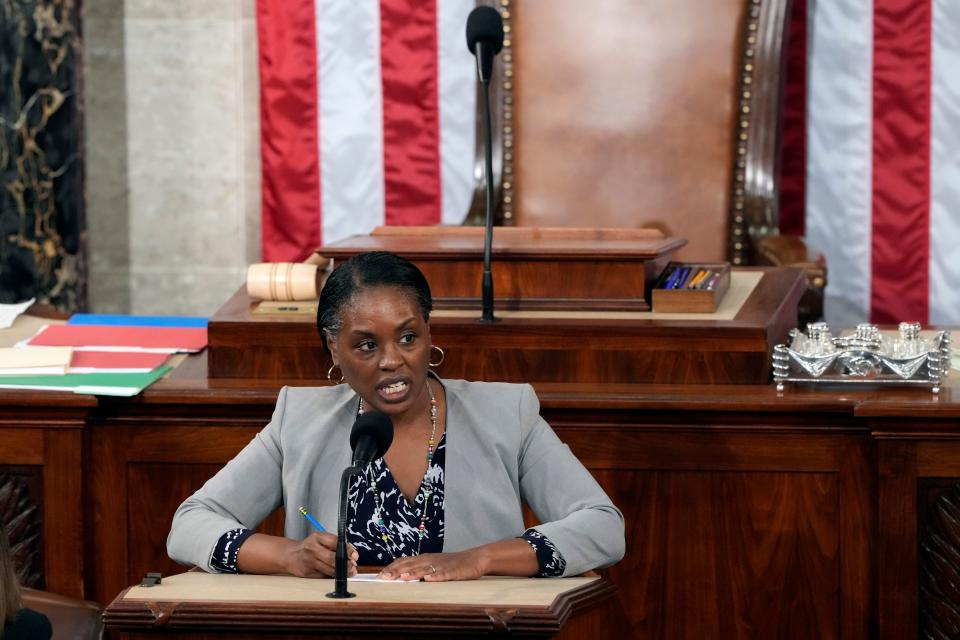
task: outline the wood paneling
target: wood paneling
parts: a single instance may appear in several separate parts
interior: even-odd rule
[[[84,543],[83,482],[83,460],[82,431],[78,429],[63,430],[51,429],[44,433],[44,508],[43,521],[45,564],[49,567],[65,568],[72,567],[73,571],[48,571],[46,579],[46,589],[61,594],[76,597],[86,597],[83,579],[85,571],[85,560],[82,551]]]
[[[917,636],[918,627],[918,560],[916,444],[911,442],[893,441],[881,441],[878,446],[879,464],[879,545],[878,551],[879,607],[879,624],[882,639],[896,640]]]
[[[627,515],[627,557],[606,573],[618,589],[618,596],[630,625],[624,637],[762,637],[837,638],[840,622],[838,483],[835,474],[731,472],[644,472],[606,471],[593,473]]]
[[[16,466],[1,465],[0,470],[0,526],[6,534],[11,548],[15,572],[20,585],[41,590],[44,585],[43,543],[44,539],[40,519],[43,509],[42,486],[42,468],[38,466]]]
[[[960,415],[955,386],[948,386],[938,399],[920,389],[793,389],[779,395],[771,385],[659,385],[538,383],[543,415],[610,493],[627,517],[628,552],[624,562],[604,572],[620,590],[615,608],[604,611],[608,633],[642,638],[699,634],[705,637],[913,637],[918,629],[920,540],[928,525],[921,496],[937,482],[960,478],[960,430],[952,414]],[[100,400],[92,416],[72,398],[53,395],[46,409],[35,396],[29,402],[9,398],[0,434],[12,446],[0,446],[0,464],[33,459],[42,471],[44,575],[61,593],[91,597],[105,604],[149,570],[180,571],[165,556],[165,538],[175,506],[249,441],[271,416],[279,381],[205,378],[201,357],[132,400]],[[282,532],[282,512],[264,524],[269,533]]]
[[[183,572],[185,568],[171,560],[166,553],[166,541],[173,515],[181,503],[199,488],[224,465],[222,464],[173,464],[169,463],[130,463],[127,467],[127,485],[128,541],[127,582],[131,584],[138,583],[147,572],[161,572],[164,576]],[[284,512],[282,508],[272,514],[257,530],[263,533],[282,536]]]
[[[192,426],[183,426],[189,419],[170,417],[165,425],[157,425],[157,419],[121,420],[122,425],[99,425],[93,431],[93,455],[105,461],[93,470],[95,527],[93,562],[95,582],[95,598],[103,603],[109,602],[120,590],[140,580],[146,572],[159,571],[165,575],[185,570],[166,556],[166,538],[174,513],[181,502],[200,487],[251,440],[260,427],[223,427],[194,422]],[[282,508],[268,518],[258,530],[276,535],[283,535],[283,513]]]
[[[699,423],[674,423],[665,415],[634,416],[635,423],[604,424],[596,414],[589,424],[577,424],[567,413],[547,410],[545,415],[563,439],[605,487],[627,516],[627,557],[607,573],[620,590],[621,611],[635,637],[710,637],[712,629],[722,629],[719,637],[868,637],[870,626],[872,570],[870,550],[874,521],[869,499],[872,486],[872,448],[855,434],[834,432],[839,425],[832,419],[805,420],[807,430],[823,429],[821,435],[784,432],[784,424],[730,425],[731,415],[711,415]]]
[[[39,465],[43,463],[43,431],[39,429],[23,429],[19,430],[3,429],[0,433],[0,438],[2,438],[3,446],[0,450],[0,462],[13,465]]]
[[[877,547],[876,478],[876,449],[873,442],[864,437],[847,435],[839,447],[837,465],[840,487],[839,496],[840,556],[840,638],[873,638],[877,637],[875,555]]]
[[[919,612],[921,636],[933,640],[951,640],[960,636],[960,478],[922,482],[921,489],[920,529],[920,577]]]
[[[84,463],[83,430],[90,399],[65,397],[73,394],[43,394],[35,392],[15,393],[0,393],[0,465],[27,468],[36,479],[31,485],[31,505],[20,507],[12,518],[29,517],[39,530],[36,567],[30,569],[29,585],[47,589],[63,595],[81,598],[85,596],[84,575],[84,546],[85,524],[83,482]],[[27,511],[37,509],[33,517]]]
[[[960,477],[960,440],[954,441],[940,441],[918,442],[917,447],[917,472],[920,477]]]
[[[838,455],[836,437],[787,434],[778,437],[781,446],[770,447],[768,440],[761,435],[744,433],[731,433],[719,424],[692,426],[656,425],[621,425],[616,431],[599,425],[573,427],[567,422],[552,423],[562,441],[567,443],[582,462],[591,470],[614,469],[755,471],[790,469],[797,472],[836,471]],[[713,431],[704,432],[711,426],[715,427]]]
[[[129,463],[127,467],[126,481],[127,491],[126,495],[128,555],[126,581],[130,584],[138,584],[147,572],[161,572],[164,576],[183,572],[186,568],[172,561],[166,554],[166,541],[173,515],[179,505],[223,466],[215,464]]]

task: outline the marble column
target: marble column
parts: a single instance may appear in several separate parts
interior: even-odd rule
[[[15,302],[34,296],[40,301],[68,312],[86,307],[86,283],[82,148],[81,51],[79,0],[0,0],[0,302]]]
[[[254,0],[87,0],[84,17],[88,54],[86,66],[88,98],[87,139],[92,305],[96,311],[210,315],[242,284],[247,263],[259,261],[259,101]]]

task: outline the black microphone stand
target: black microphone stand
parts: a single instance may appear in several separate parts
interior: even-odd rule
[[[326,594],[327,598],[351,598],[356,596],[347,590],[347,579],[348,567],[345,532],[347,513],[347,497],[350,479],[355,475],[362,472],[361,466],[353,465],[344,470],[341,477],[338,510],[337,543],[335,554],[335,578],[334,591]]]
[[[484,42],[476,42],[475,49],[479,79],[481,79],[484,126],[484,169],[486,200],[486,210],[482,280],[482,309],[481,322],[491,322],[495,321],[493,310],[494,295],[491,265],[494,201],[492,150],[492,127],[490,107],[489,88],[492,72],[486,74],[483,65],[483,54]]]

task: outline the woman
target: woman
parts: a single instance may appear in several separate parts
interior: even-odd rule
[[[390,579],[461,580],[489,575],[552,576],[577,574],[618,561],[624,553],[623,517],[593,478],[540,417],[538,400],[530,386],[440,379],[430,371],[432,355],[442,362],[442,352],[431,344],[429,322],[432,301],[425,277],[413,264],[391,253],[373,252],[354,257],[332,272],[320,295],[317,321],[321,339],[334,364],[328,375],[338,385],[322,388],[283,388],[271,421],[240,453],[177,510],[167,542],[171,558],[212,571],[332,576],[336,538],[330,533],[313,531],[297,509],[303,505],[329,527],[336,523],[339,475],[350,463],[349,431],[359,412],[376,409],[389,415],[394,423],[394,440],[384,457],[374,462],[350,484],[347,534],[352,574],[358,564],[384,566],[379,577]],[[286,507],[285,538],[250,532],[281,503]],[[521,503],[527,503],[544,524],[525,530]]]
[[[20,589],[15,573],[12,553],[6,533],[0,525],[0,640],[48,640],[52,635],[52,628],[48,618],[39,612],[23,607]]]

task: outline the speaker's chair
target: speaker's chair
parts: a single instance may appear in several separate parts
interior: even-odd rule
[[[506,37],[492,88],[495,165],[499,223],[508,225],[537,226],[653,227],[690,241],[677,258],[701,261],[729,260],[735,265],[765,264],[796,265],[806,269],[810,288],[804,302],[807,317],[819,315],[826,278],[824,260],[809,253],[801,239],[778,236],[778,174],[786,32],[790,0],[551,0],[497,0],[505,20]],[[482,192],[477,192],[472,213],[475,220],[482,209]]]
[[[46,615],[52,624],[54,640],[100,640],[103,636],[103,626],[101,616],[101,609],[96,603],[67,597],[40,590],[22,588],[22,597],[24,606]]]

